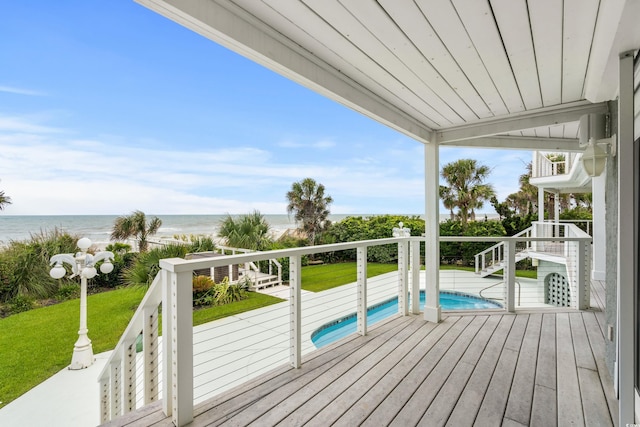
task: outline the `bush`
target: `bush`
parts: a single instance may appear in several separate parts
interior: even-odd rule
[[[80,286],[77,284],[66,284],[61,286],[55,296],[58,301],[64,301],[72,299],[79,298],[80,296]]]
[[[465,228],[459,220],[448,220],[440,224],[440,236],[466,236],[481,237],[490,236],[501,237],[507,235],[501,222],[489,220],[468,222]],[[475,255],[480,252],[494,245],[494,242],[442,242],[440,246],[440,251],[441,263],[461,263],[464,265],[472,265],[475,261]]]
[[[32,298],[26,296],[20,295],[13,298],[10,302],[10,313],[14,314],[31,310],[34,306],[34,302]]]
[[[348,217],[338,222],[332,224],[322,237],[324,243],[335,243],[386,238],[392,237],[393,228],[398,227],[399,222],[403,222],[403,226],[410,229],[411,236],[421,236],[425,229],[424,220],[416,216],[382,215],[370,217]],[[389,263],[397,261],[397,244],[370,247],[367,252],[368,262]],[[352,261],[356,259],[356,249],[339,252],[320,254],[319,258],[326,262]]]
[[[227,304],[235,301],[239,301],[248,297],[247,289],[249,284],[246,281],[235,284],[230,284],[226,276],[222,282],[216,284],[209,276],[195,276],[193,282],[194,306],[217,306]]]
[[[58,280],[52,279],[49,275],[50,268],[49,261],[52,256],[61,253],[76,253],[78,237],[56,229],[52,231],[44,231],[37,234],[32,234],[29,240],[21,241],[11,241],[7,247],[0,252],[0,301],[9,301],[19,297],[42,298],[49,298],[55,295],[59,287],[64,284],[73,283],[72,279],[65,278]]]

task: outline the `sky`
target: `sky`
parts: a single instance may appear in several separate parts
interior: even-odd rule
[[[122,215],[139,209],[149,214],[245,214],[257,209],[264,214],[286,214],[286,194],[292,183],[310,177],[323,184],[334,201],[330,208],[334,214],[424,214],[424,157],[422,144],[268,70],[159,15],[130,0],[3,1],[0,17],[0,188],[12,201],[0,215],[58,215],[99,214]],[[440,166],[460,158],[473,158],[492,169],[488,182],[493,185],[500,200],[519,189],[518,179],[531,159],[530,151],[441,148]],[[488,203],[481,212],[494,213]]]

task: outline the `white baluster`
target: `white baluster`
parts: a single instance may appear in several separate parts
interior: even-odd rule
[[[364,337],[367,333],[367,247],[357,247],[357,332]]]

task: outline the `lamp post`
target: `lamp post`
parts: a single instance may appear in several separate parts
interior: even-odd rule
[[[73,273],[70,278],[80,275],[81,279],[80,312],[80,325],[78,333],[79,337],[74,346],[74,350],[71,364],[68,369],[74,370],[83,369],[91,366],[94,360],[91,341],[88,337],[87,320],[87,280],[96,276],[97,272],[95,264],[104,259],[103,263],[100,267],[100,271],[105,274],[110,273],[113,269],[112,261],[114,257],[113,253],[108,251],[99,252],[94,255],[88,254],[87,251],[92,243],[87,237],[79,239],[77,246],[81,251],[75,254],[62,254],[54,255],[50,260],[50,265],[55,264],[50,272],[50,276],[55,279],[60,279],[64,277],[67,272],[63,264],[66,263],[70,265]]]

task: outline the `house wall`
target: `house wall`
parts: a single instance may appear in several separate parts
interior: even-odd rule
[[[604,174],[606,174],[605,209],[606,237],[606,272],[605,276],[606,290],[606,304],[605,317],[607,324],[613,326],[614,332],[617,325],[617,272],[618,206],[618,173],[616,161],[608,161]],[[615,337],[615,332],[613,341],[605,340],[606,352],[606,364],[613,379],[614,377],[614,365],[616,358],[616,346]],[[617,134],[617,125],[618,119],[617,114],[618,108],[617,101],[613,101],[609,103],[609,107],[611,114],[611,134]],[[594,253],[594,257],[601,256],[600,254]]]

